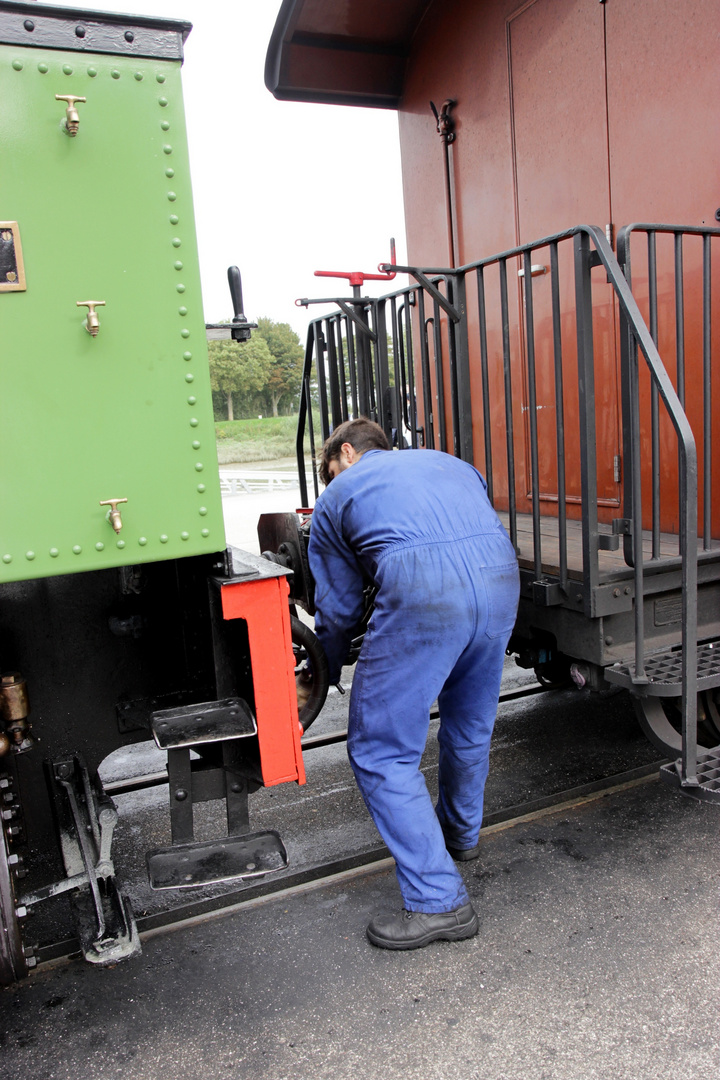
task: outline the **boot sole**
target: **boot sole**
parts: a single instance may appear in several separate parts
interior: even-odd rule
[[[395,941],[377,936],[368,929],[366,933],[369,941],[376,947],[394,950],[408,950],[423,947],[436,940],[457,941],[472,937],[478,933],[479,926],[477,915],[474,915],[473,920],[469,923],[462,926],[451,927],[445,930],[432,931],[419,938],[403,941]]]

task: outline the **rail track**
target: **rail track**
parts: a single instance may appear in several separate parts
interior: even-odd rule
[[[162,911],[138,917],[137,924],[141,940],[146,940],[159,934],[262,904],[293,894],[311,890],[390,867],[393,861],[385,845],[377,845],[344,857],[316,862],[280,876],[271,875],[252,884],[230,889],[221,896],[184,901]],[[557,792],[537,799],[504,808],[487,815],[481,831],[483,836],[552,814],[574,809],[610,794],[652,781],[665,760],[659,760],[637,768]],[[75,938],[67,938],[35,949],[39,970],[48,965],[80,955],[80,946]],[[115,781],[105,786],[110,796],[130,793],[167,783],[167,772],[158,772],[139,777]],[[304,752],[345,741],[347,730],[337,730],[323,735],[303,737]],[[534,684],[501,694],[500,704],[547,692],[547,687]]]

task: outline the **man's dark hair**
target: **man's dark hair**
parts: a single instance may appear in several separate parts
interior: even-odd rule
[[[376,423],[365,417],[343,422],[335,429],[326,441],[323,447],[319,470],[320,480],[327,486],[332,478],[329,472],[329,466],[332,461],[340,459],[342,444],[348,443],[360,454],[371,449],[391,450],[390,443],[382,428]]]

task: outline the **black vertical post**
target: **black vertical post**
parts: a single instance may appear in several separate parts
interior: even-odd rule
[[[593,617],[594,596],[599,579],[598,552],[597,477],[592,300],[590,240],[586,232],[577,232],[574,239],[579,405],[581,473],[584,609],[587,617]]]

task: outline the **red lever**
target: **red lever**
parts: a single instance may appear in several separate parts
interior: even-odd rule
[[[366,273],[358,271],[352,272],[330,271],[314,271],[315,276],[339,278],[345,278],[353,286],[362,286],[366,280],[392,280],[396,276],[396,272],[388,273]],[[396,265],[396,256],[395,241],[392,237],[390,242],[391,250],[390,264]]]

